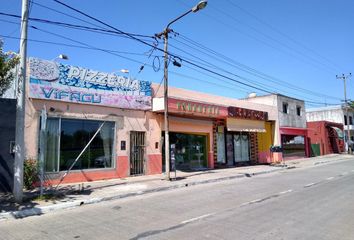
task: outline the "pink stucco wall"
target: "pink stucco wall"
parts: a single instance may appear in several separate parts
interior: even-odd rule
[[[39,128],[40,116],[40,112],[45,105],[49,117],[59,117],[85,119],[114,121],[116,123],[115,150],[116,161],[114,169],[102,169],[74,171],[65,178],[64,182],[71,182],[90,181],[113,178],[117,178],[129,176],[130,136],[130,131],[142,131],[146,133],[146,149],[145,149],[147,172],[149,174],[154,174],[159,173],[159,164],[157,159],[161,156],[161,152],[160,148],[155,148],[155,143],[160,142],[161,134],[159,122],[153,113],[144,111],[130,110],[125,110],[117,108],[79,104],[33,99],[28,99],[26,103],[25,134],[25,154],[26,158],[38,159]],[[121,141],[126,141],[126,150],[120,150]],[[53,112],[48,110],[52,108]]]

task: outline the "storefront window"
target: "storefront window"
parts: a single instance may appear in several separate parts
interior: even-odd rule
[[[218,132],[217,135],[217,162],[222,164],[226,163],[225,150],[225,136],[224,132]]]
[[[232,165],[243,162],[247,162],[250,161],[250,148],[249,135],[248,133],[234,132],[229,132],[227,135],[227,153],[228,165]]]
[[[305,143],[304,136],[288,135],[282,135],[282,144],[284,157],[304,157],[306,156],[305,151]]]
[[[170,132],[170,143],[173,147],[174,151],[176,168],[182,170],[203,168],[207,168],[207,136],[203,135],[176,133]]]
[[[89,120],[67,119],[50,118],[47,119],[46,132],[46,146],[45,153],[46,171],[48,172],[63,171],[69,169],[84,148],[102,124],[102,127],[90,144],[83,153],[72,169],[112,168],[112,162],[114,135],[114,122],[106,122]]]
[[[249,138],[248,134],[243,134],[239,133],[241,134],[234,134],[234,144],[235,160],[236,164],[238,162],[246,162],[250,160],[249,153]]]

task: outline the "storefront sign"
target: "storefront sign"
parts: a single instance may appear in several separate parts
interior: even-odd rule
[[[268,120],[268,113],[266,112],[248,109],[236,107],[229,107],[228,110],[228,116],[231,117],[244,119],[255,120],[265,121]]]
[[[30,58],[30,90],[29,97],[34,98],[79,103],[94,104],[98,105],[122,108],[138,109],[147,110],[151,109],[151,83],[146,81],[134,80],[124,77],[112,74],[95,71],[87,69],[39,59],[34,58]]]
[[[227,108],[222,106],[218,106],[209,104],[195,102],[182,100],[174,99],[169,98],[169,112],[174,112],[188,114],[199,116],[210,117],[218,117],[222,118],[227,117]]]

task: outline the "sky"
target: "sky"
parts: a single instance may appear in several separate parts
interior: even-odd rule
[[[336,75],[354,73],[354,13],[354,1],[350,0],[266,0],[209,0],[206,8],[196,13],[190,13],[171,25],[173,32],[169,33],[168,50],[170,54],[169,69],[169,85],[234,98],[246,98],[251,92],[259,95],[277,93],[305,100],[307,108],[323,106],[329,104],[339,104],[344,98],[343,80],[337,79]],[[88,1],[58,0],[79,11],[73,10],[53,0],[32,0],[30,10],[30,17],[40,19],[83,26],[79,29],[31,20],[28,35],[28,56],[51,60],[59,61],[65,64],[73,65],[158,83],[163,81],[163,39],[154,39],[155,34],[162,32],[168,23],[196,5],[199,0],[92,0]],[[8,14],[21,15],[21,0],[0,0],[0,37],[4,42],[4,51],[19,51],[20,19],[3,15]],[[347,97],[354,100],[354,77],[347,79]],[[55,59],[60,53],[70,57],[67,61]],[[181,62],[181,67],[174,66],[173,61]],[[121,73],[120,69],[128,69],[130,73]],[[129,34],[117,34],[117,29]],[[104,25],[92,18],[98,19],[108,25]],[[90,18],[78,12],[86,13]]]

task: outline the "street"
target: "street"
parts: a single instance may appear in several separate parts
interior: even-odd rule
[[[95,204],[39,216],[0,222],[0,239],[8,240],[15,239],[121,239],[270,239],[314,239],[318,240],[331,239],[354,239],[354,161],[341,161],[336,163],[325,164],[307,168],[286,170],[275,173],[196,186],[179,189]]]

